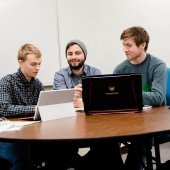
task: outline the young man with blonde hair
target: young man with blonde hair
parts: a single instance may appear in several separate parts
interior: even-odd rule
[[[40,51],[37,47],[32,44],[25,44],[20,47],[18,54],[18,61],[19,67],[18,71],[12,74],[9,74],[0,79],[0,117],[13,118],[32,116],[34,115],[35,110],[39,95],[40,91],[43,90],[43,85],[36,77],[39,71],[42,60],[42,55]],[[28,165],[28,148],[26,144],[17,142],[0,142],[0,158],[8,161],[10,165],[10,170],[27,170],[29,166]]]

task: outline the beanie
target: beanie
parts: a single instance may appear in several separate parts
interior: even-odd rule
[[[69,47],[75,44],[77,44],[82,50],[84,54],[86,60],[87,52],[87,50],[85,45],[82,41],[78,40],[72,40],[67,43],[65,51],[67,57],[67,51]]]

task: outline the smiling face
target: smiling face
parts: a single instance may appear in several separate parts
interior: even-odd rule
[[[85,61],[85,57],[83,52],[79,45],[75,44],[73,45],[68,48],[66,53],[67,57],[67,61],[71,69],[76,70],[77,70],[83,67]]]

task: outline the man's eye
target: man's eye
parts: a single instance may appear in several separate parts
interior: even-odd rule
[[[33,63],[31,63],[31,66],[35,66],[39,64]]]
[[[125,44],[127,45],[125,45],[123,46],[129,48],[133,46],[129,44]]]
[[[67,55],[71,56],[73,54],[71,53],[67,53]]]
[[[79,51],[77,51],[76,54],[79,55],[82,53]]]

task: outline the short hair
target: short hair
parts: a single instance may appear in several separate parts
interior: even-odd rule
[[[131,27],[123,31],[123,32],[120,37],[121,40],[128,38],[134,38],[134,40],[137,46],[141,45],[142,43],[146,43],[145,49],[143,50],[147,51],[149,42],[149,36],[146,30],[143,28],[139,26],[133,26],[135,27]]]
[[[26,61],[25,60],[27,59],[27,55],[30,54],[36,54],[34,55],[38,58],[41,58],[42,56],[41,52],[40,51],[37,47],[32,44],[25,44],[21,46],[18,52],[18,60]]]

